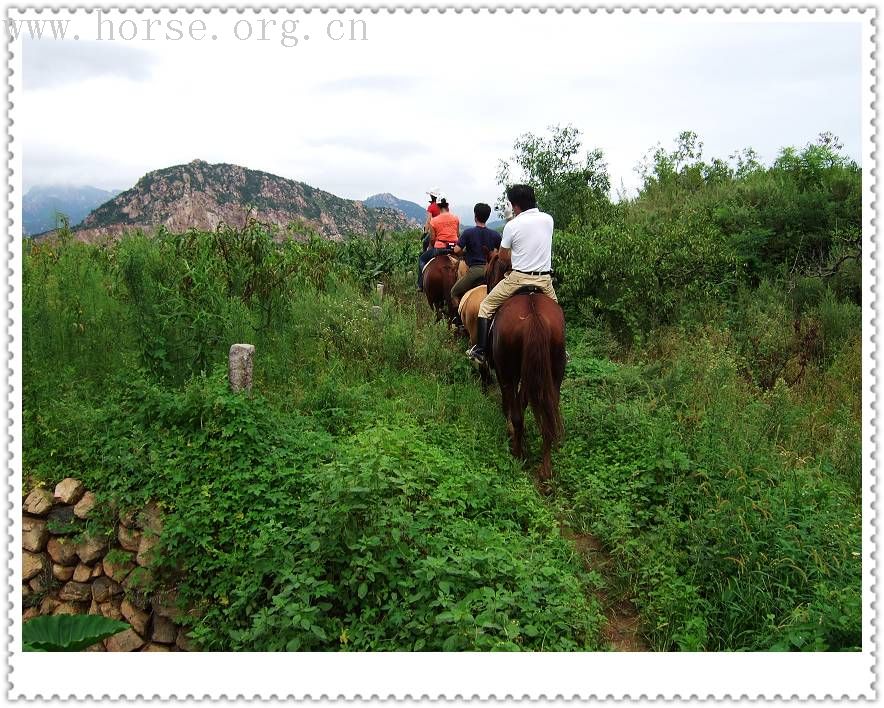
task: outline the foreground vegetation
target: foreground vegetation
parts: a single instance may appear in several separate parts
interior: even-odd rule
[[[192,607],[192,635],[200,647],[219,650],[564,650],[605,648],[601,594],[633,599],[650,648],[683,650],[856,649],[860,642],[860,457],[861,355],[859,270],[853,250],[859,235],[859,173],[831,141],[785,153],[769,168],[743,155],[736,166],[703,163],[688,133],[672,153],[658,150],[639,197],[613,204],[592,193],[600,179],[576,180],[592,189],[582,196],[547,170],[551,208],[563,190],[586,207],[558,220],[571,226],[556,236],[555,260],[572,358],[562,392],[566,439],[554,458],[555,481],[549,499],[536,494],[529,470],[510,459],[497,399],[482,394],[456,340],[414,299],[409,272],[416,260],[420,234],[381,234],[337,244],[313,238],[277,244],[264,226],[149,237],[133,234],[114,245],[90,246],[67,240],[26,244],[24,279],[24,464],[28,479],[54,482],[72,473],[123,509],[156,499],[168,513],[156,582],[174,582]],[[255,396],[236,396],[227,391],[224,368],[228,346],[243,340],[257,345]],[[612,559],[604,574],[591,569],[559,531],[563,524],[599,539]],[[388,285],[380,316],[372,314],[374,282]],[[586,169],[602,170],[601,153],[592,152]]]

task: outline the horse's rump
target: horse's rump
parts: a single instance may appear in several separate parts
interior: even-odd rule
[[[472,288],[465,293],[462,297],[458,307],[458,311],[462,319],[469,303],[473,302],[473,298],[478,298],[480,299],[472,304],[478,309],[478,306],[487,294],[487,287],[485,284],[481,284]]]
[[[471,344],[476,344],[477,340],[477,326],[478,312],[482,301],[487,294],[487,286],[482,284],[467,291],[462,298],[458,307],[458,312],[465,327],[468,333]]]
[[[424,264],[422,268],[422,273],[426,276],[426,271],[433,262],[441,257],[447,257],[450,265],[457,268],[458,275],[460,275],[460,268],[459,264],[464,262],[451,254],[443,253],[442,254],[438,254]]]
[[[523,409],[530,404],[544,442],[544,461],[541,477],[545,479],[550,474],[548,450],[562,435],[562,424],[559,400],[565,365],[564,316],[560,306],[553,300],[542,294],[523,294],[509,297],[496,312],[492,345],[494,364],[501,386],[508,385],[518,398],[518,405]]]
[[[437,255],[428,262],[424,270],[424,290],[428,303],[437,313],[437,321],[443,312],[449,317],[453,317],[454,312],[450,291],[456,281],[458,259],[454,258],[448,254],[442,253]]]

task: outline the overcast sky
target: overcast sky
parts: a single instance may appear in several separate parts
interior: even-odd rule
[[[125,190],[148,171],[193,160],[234,163],[296,179],[351,199],[385,191],[423,204],[427,188],[441,186],[461,212],[479,200],[493,203],[499,190],[494,180],[499,159],[509,156],[514,138],[527,131],[543,133],[549,125],[572,123],[583,131],[584,146],[604,149],[614,186],[636,189],[635,165],[658,141],[668,146],[681,130],[695,130],[705,143],[705,157],[726,157],[737,149],[752,146],[769,162],[784,145],[802,146],[827,129],[841,138],[847,152],[859,162],[861,147],[861,29],[859,23],[712,23],[685,16],[676,18],[454,13],[366,15],[368,41],[332,41],[325,36],[329,17],[303,16],[300,30],[313,36],[290,49],[277,42],[237,41],[225,35],[213,42],[77,41],[27,41],[23,55],[24,94],[20,101],[25,190],[36,184],[80,184]]]

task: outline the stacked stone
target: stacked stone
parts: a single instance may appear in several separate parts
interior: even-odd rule
[[[89,651],[192,651],[193,647],[184,630],[175,623],[178,612],[174,594],[165,592],[148,593],[152,578],[150,567],[154,562],[162,526],[162,513],[155,504],[148,504],[140,513],[121,516],[115,544],[105,539],[81,535],[77,542],[73,537],[80,531],[76,526],[89,517],[96,504],[95,496],[76,479],[66,478],[57,485],[53,493],[40,487],[33,489],[23,501],[22,532],[23,605],[32,605],[23,612],[23,621],[41,615],[78,614],[96,614],[130,623],[130,628],[91,647]],[[32,596],[43,596],[38,604],[28,599]]]

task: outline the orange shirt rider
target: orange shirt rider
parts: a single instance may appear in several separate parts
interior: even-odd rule
[[[430,232],[434,248],[444,248],[457,242],[459,237],[459,218],[455,215],[443,208],[442,213],[434,217],[430,221]]]

